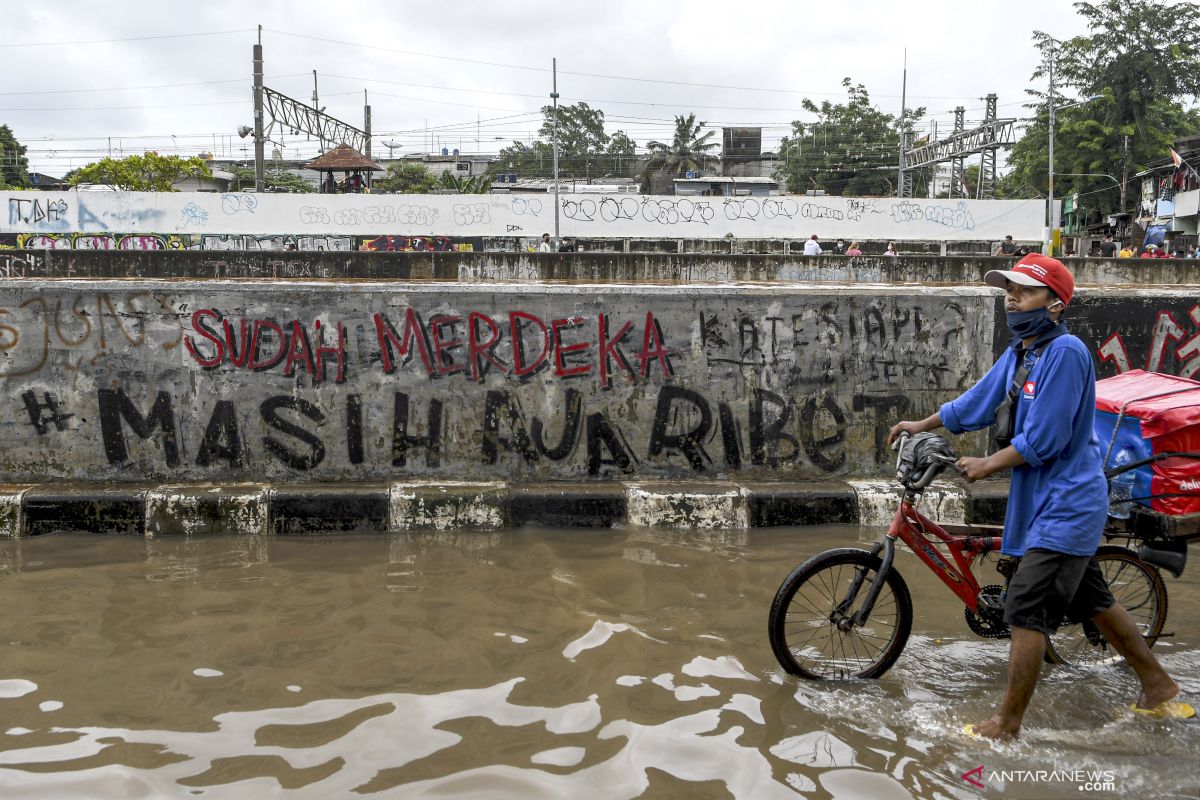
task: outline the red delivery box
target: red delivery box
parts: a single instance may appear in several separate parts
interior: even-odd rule
[[[1165,453],[1200,453],[1200,382],[1177,376],[1134,370],[1097,382],[1095,428],[1105,460],[1105,469]],[[1135,469],[1132,493],[1133,502],[1167,515],[1200,513],[1200,458],[1169,457]]]

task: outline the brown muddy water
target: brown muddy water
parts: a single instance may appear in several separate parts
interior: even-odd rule
[[[896,667],[881,680],[834,684],[807,683],[780,674],[766,639],[766,618],[774,590],[793,565],[824,548],[849,544],[870,532],[840,527],[726,533],[639,530],[410,534],[387,537],[130,539],[59,535],[0,544],[0,798],[337,798],[341,797],[466,798],[963,798],[1200,797],[1200,722],[1157,722],[1123,712],[1138,684],[1127,668],[1046,669],[1020,742],[997,747],[961,735],[962,724],[986,717],[1004,689],[1007,644],[970,635],[952,595],[908,554],[897,561],[914,593],[914,635]],[[1194,705],[1200,701],[1200,562],[1182,580],[1168,579],[1171,637],[1155,648]],[[981,766],[982,790],[961,777]]]

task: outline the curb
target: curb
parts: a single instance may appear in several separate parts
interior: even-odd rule
[[[529,526],[572,528],[650,527],[692,529],[739,529],[826,524],[888,525],[899,493],[895,484],[886,480],[853,479],[823,482],[614,482],[580,483],[426,482],[260,485],[12,485],[0,487],[0,538],[20,538],[62,532],[144,536],[242,534],[293,536],[437,529],[499,530]],[[921,506],[931,517],[949,523],[994,524],[1002,523],[1008,483],[986,483],[965,487],[936,481],[926,492]]]

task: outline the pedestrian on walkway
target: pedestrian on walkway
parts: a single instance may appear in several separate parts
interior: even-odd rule
[[[1111,258],[1116,256],[1117,246],[1113,239],[1113,235],[1109,234],[1104,237],[1104,238],[1099,247],[1101,257]]]
[[[538,252],[549,253],[554,252],[549,233],[544,233],[541,242],[538,246]]]
[[[823,252],[819,243],[817,234],[812,234],[809,240],[805,242],[803,253],[806,256],[820,256]]]
[[[898,251],[894,242],[888,242],[887,248],[884,252],[884,256],[897,256],[899,255]]]
[[[845,254],[852,257],[855,256],[859,256],[863,255],[863,254],[858,242],[852,242],[847,250]]]

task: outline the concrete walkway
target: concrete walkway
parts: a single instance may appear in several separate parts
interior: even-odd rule
[[[899,494],[895,482],[876,480],[847,481],[772,483],[731,482],[461,483],[427,482],[284,485],[219,485],[207,484],[148,485],[78,484],[3,487],[0,491],[0,536],[15,538],[58,532],[78,532],[142,536],[224,534],[320,534],[431,529],[507,529],[530,525],[573,528],[646,527],[733,529],[830,524],[888,525]],[[1000,481],[965,488],[958,484],[935,482],[926,493],[921,508],[930,517],[945,523],[997,524],[1002,521],[1008,486]]]

